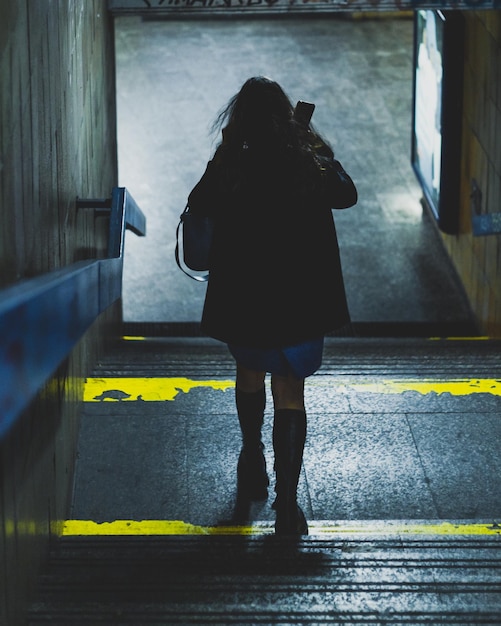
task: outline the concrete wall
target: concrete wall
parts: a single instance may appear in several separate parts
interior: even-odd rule
[[[26,278],[84,259],[102,255],[106,245],[107,224],[105,219],[95,220],[92,212],[75,210],[75,197],[108,197],[117,181],[116,130],[114,84],[114,48],[112,24],[106,9],[106,0],[0,0],[0,288]],[[120,314],[116,307],[97,322],[0,445],[0,623],[10,626],[24,623],[22,612],[40,563],[47,551],[51,534],[57,533],[61,522],[67,517],[78,428],[78,413],[82,382],[96,358],[104,335]]]
[[[501,235],[497,234],[481,237],[473,237],[471,222],[471,180],[476,179],[482,192],[483,209],[488,213],[501,212],[501,12],[497,11],[465,12],[466,26],[465,42],[466,46],[461,176],[460,234],[456,236],[444,236],[445,244],[459,272],[474,311],[484,332],[493,337],[501,337]]]

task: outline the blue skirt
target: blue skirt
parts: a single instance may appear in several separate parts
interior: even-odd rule
[[[303,379],[313,374],[320,368],[322,361],[324,338],[323,337],[285,348],[264,349],[239,347],[229,343],[228,347],[235,360],[246,368],[257,371],[263,371],[279,375],[285,376],[291,373],[298,379]]]

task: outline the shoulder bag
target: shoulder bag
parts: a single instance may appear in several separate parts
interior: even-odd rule
[[[209,275],[209,256],[212,243],[213,233],[213,221],[211,217],[197,215],[190,212],[188,204],[181,215],[176,233],[176,241],[175,256],[177,264],[182,271],[191,278],[200,282],[207,282]]]

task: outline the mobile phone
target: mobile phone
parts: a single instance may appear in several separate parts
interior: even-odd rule
[[[308,126],[310,122],[315,108],[315,104],[303,101],[298,101],[295,108],[294,113],[294,117],[296,121],[297,121],[306,127]]]

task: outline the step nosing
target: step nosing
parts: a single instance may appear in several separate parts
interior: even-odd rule
[[[495,537],[501,536],[501,524],[494,520],[487,521],[469,520],[386,520],[364,521],[343,521],[313,520],[308,522],[310,537],[375,536],[387,536],[396,535],[404,537],[420,535],[447,537],[472,536]],[[267,521],[255,521],[251,523],[208,526],[193,524],[179,520],[117,520],[105,522],[70,519],[63,523],[62,536],[167,536],[171,535],[186,536],[245,536],[274,534],[274,523]]]

